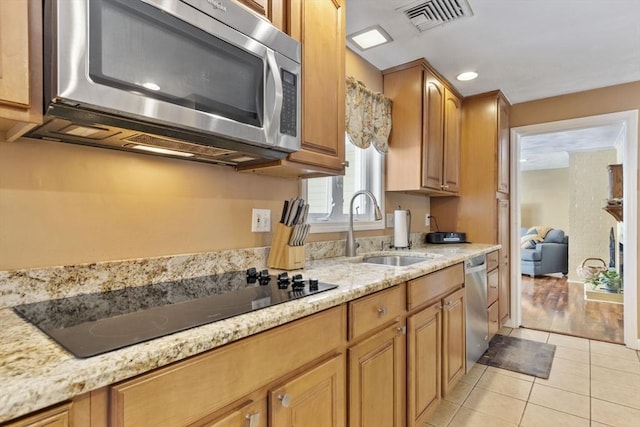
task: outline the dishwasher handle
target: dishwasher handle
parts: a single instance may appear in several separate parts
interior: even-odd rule
[[[483,271],[486,271],[486,264],[482,264],[471,267],[465,267],[465,274],[467,275],[472,274]]]

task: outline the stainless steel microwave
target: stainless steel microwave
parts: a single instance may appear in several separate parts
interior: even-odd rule
[[[30,133],[32,137],[134,151],[138,150],[168,156],[235,166],[257,164],[282,158],[300,148],[301,49],[299,43],[279,30],[264,18],[232,0],[54,0],[45,2],[44,57],[44,87],[45,123]]]

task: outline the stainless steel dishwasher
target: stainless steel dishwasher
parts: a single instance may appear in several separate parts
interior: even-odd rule
[[[465,261],[465,288],[466,310],[466,371],[469,372],[478,359],[484,354],[488,347],[488,326],[487,293],[486,255],[482,254]]]

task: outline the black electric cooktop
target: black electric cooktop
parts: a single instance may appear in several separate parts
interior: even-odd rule
[[[277,276],[269,275],[267,270],[258,271],[253,268],[246,271],[233,272],[105,292],[89,294],[17,306],[13,310],[33,324],[78,358],[85,358],[202,325],[336,288],[338,286],[319,282],[314,279],[305,280],[300,273],[290,276],[285,272]]]

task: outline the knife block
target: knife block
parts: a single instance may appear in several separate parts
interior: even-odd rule
[[[287,226],[281,223],[277,223],[267,262],[267,267],[272,268],[286,270],[304,269],[305,255],[304,245],[300,246],[290,246],[289,243],[294,227]]]

